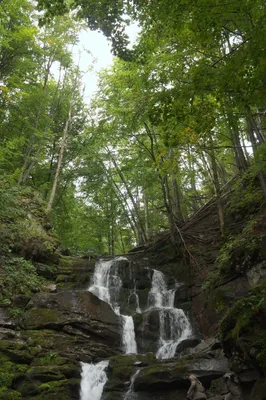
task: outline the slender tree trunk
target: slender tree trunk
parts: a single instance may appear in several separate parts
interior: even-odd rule
[[[147,194],[144,189],[143,193],[144,209],[145,227],[146,237],[149,242],[150,235],[149,228],[149,214],[148,199]]]
[[[178,224],[180,224],[184,222],[184,219],[181,208],[181,197],[179,188],[176,177],[174,176],[173,175],[171,179],[172,185],[173,201],[172,210],[173,208],[173,213]]]
[[[134,198],[132,194],[128,184],[122,172],[118,166],[115,159],[114,158],[108,148],[108,152],[111,158],[113,164],[120,178],[126,189],[128,195],[132,203],[135,214],[138,222],[137,225],[139,229],[140,235],[140,236],[145,244],[147,241],[145,230],[143,227],[141,219],[139,212],[138,207]]]
[[[30,171],[27,172],[27,166],[33,150],[33,140],[38,128],[43,107],[43,101],[41,101],[40,106],[39,104],[34,130],[30,138],[29,145],[27,149],[21,174],[20,175],[18,183],[21,185],[24,184],[28,177],[30,173],[32,166],[30,166]],[[44,81],[43,88],[42,86],[43,95],[45,96],[51,68],[53,63],[54,57],[54,55],[53,55],[49,57],[47,64],[45,68]],[[40,151],[40,144],[37,151],[38,155]]]
[[[176,233],[175,221],[174,216],[172,210],[172,205],[169,188],[168,181],[167,177],[163,177],[165,178],[162,178],[162,186],[164,202],[165,207],[167,214],[169,224],[170,234],[172,244],[176,244],[176,238],[175,231]]]
[[[246,113],[247,125],[250,139],[254,155],[254,157],[258,147],[258,144],[255,137],[253,129],[254,129],[254,125],[252,121],[252,116],[251,116],[249,108],[246,108]],[[263,194],[265,199],[266,199],[266,180],[265,175],[262,171],[258,171],[258,176]],[[256,158],[255,161],[256,163]]]
[[[193,199],[192,208],[194,213],[197,211],[198,207],[196,197],[198,194],[197,188],[196,187],[195,174],[193,162],[191,159],[191,154],[189,146],[187,147],[188,155],[188,165],[190,181],[191,189],[194,197]]]
[[[213,182],[215,189],[217,206],[220,223],[221,230],[223,233],[224,227],[224,217],[222,205],[221,196],[221,192],[218,173],[217,163],[215,155],[214,150],[211,150],[210,153],[211,164],[213,176]],[[211,147],[213,147],[213,141],[211,137]]]
[[[135,240],[138,241],[137,228],[137,223],[133,214],[132,211],[128,205],[126,197],[122,192],[119,187],[117,183],[115,182],[107,169],[104,164],[103,162],[102,165],[105,171],[108,180],[110,178],[112,182],[116,189],[115,193],[124,211],[124,213],[130,225],[135,237]]]
[[[63,132],[58,158],[57,166],[55,175],[51,192],[47,207],[47,212],[50,212],[51,210],[59,180],[62,164],[64,154],[67,142],[69,127],[71,123],[72,118],[73,98],[73,91],[72,93],[72,97],[70,102],[67,120],[66,120]]]

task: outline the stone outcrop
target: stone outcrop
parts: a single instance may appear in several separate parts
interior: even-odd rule
[[[111,358],[108,370],[108,375],[109,379],[104,391],[104,399],[123,399],[130,386],[130,380],[134,375],[134,391],[137,395],[137,399],[151,399],[158,398],[161,400],[184,398],[189,386],[188,374],[196,374],[208,389],[212,382],[222,377],[228,370],[228,363],[225,357],[219,341],[214,339],[201,343],[191,350],[187,349],[183,354],[182,359],[173,359],[160,361],[156,359],[152,353],[144,355],[136,355],[116,356]]]
[[[30,298],[26,296],[18,296],[16,300],[20,306],[24,305],[25,309],[19,319],[20,331],[14,329],[18,327],[18,322],[8,316],[8,308],[0,308],[0,356],[1,360],[0,375],[0,400],[34,399],[69,400],[79,400],[80,372],[79,361],[93,361],[100,358],[106,358],[121,352],[121,321],[108,304],[100,300],[90,292],[84,291],[65,291],[57,293],[36,294]]]
[[[121,344],[121,321],[108,304],[102,301],[90,292],[84,291],[66,291],[54,294],[36,294],[28,304],[20,324],[23,329],[28,331],[29,336],[39,336],[40,329],[44,338],[44,343],[51,335],[55,338],[53,347],[59,346],[64,348],[70,354],[92,356],[102,356],[104,345],[106,348],[106,354],[110,354],[118,352]],[[97,354],[97,347],[101,347],[101,355]],[[49,329],[55,331],[52,335],[49,333]]]
[[[245,276],[240,276],[210,291],[203,292],[199,295],[193,298],[192,311],[200,333],[205,337],[215,336],[218,332],[220,321],[230,306],[247,294],[250,288],[249,282]]]

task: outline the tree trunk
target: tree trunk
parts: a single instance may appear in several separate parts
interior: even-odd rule
[[[180,224],[184,222],[184,219],[181,208],[181,199],[180,192],[176,177],[172,175],[171,182],[172,180],[172,184],[173,202],[172,207],[173,213],[178,224]]]
[[[257,150],[258,144],[255,137],[253,129],[254,129],[254,125],[252,122],[252,117],[250,113],[249,108],[246,108],[246,113],[247,125],[250,139],[254,155],[254,157]],[[263,194],[265,199],[266,199],[266,179],[264,174],[262,171],[258,171],[258,176]],[[256,157],[255,159],[255,164],[256,162]]]
[[[139,229],[140,237],[144,243],[148,242],[147,241],[145,230],[143,227],[141,219],[139,212],[138,207],[129,187],[129,186],[122,172],[118,166],[115,159],[114,158],[108,148],[108,152],[111,158],[113,164],[120,178],[126,189],[128,195],[133,206],[134,212],[136,216],[138,229]]]
[[[214,150],[211,150],[210,153],[211,164],[213,177],[213,182],[215,190],[216,195],[216,199],[218,212],[221,230],[221,232],[223,232],[224,226],[224,217],[221,199],[221,192],[218,173],[217,163],[215,155]],[[211,147],[213,147],[213,143],[212,136],[210,140],[211,144]]]
[[[32,161],[29,167],[29,171],[27,166],[31,156],[33,149],[33,140],[39,125],[39,123],[43,106],[43,102],[41,100],[41,102],[38,109],[36,121],[35,125],[34,130],[30,138],[30,143],[27,149],[21,174],[20,175],[18,183],[22,186],[26,181],[28,177],[35,162],[36,161]],[[48,60],[45,68],[44,81],[43,88],[42,86],[43,95],[45,95],[49,78],[50,72],[54,59],[54,55],[51,55]],[[39,144],[37,152],[38,153],[34,155],[36,159],[41,149],[40,144]]]
[[[53,202],[55,197],[56,191],[58,185],[62,164],[64,154],[67,142],[69,127],[71,123],[72,118],[73,98],[73,91],[69,107],[68,116],[64,127],[63,134],[60,147],[58,158],[57,166],[55,175],[51,192],[47,207],[47,212],[50,212],[52,207]]]
[[[144,189],[143,193],[144,209],[145,227],[146,237],[149,242],[150,235],[149,228],[149,213],[148,202],[148,198],[146,193]]]
[[[107,177],[108,180],[109,178],[114,186],[115,186],[116,190],[115,189],[116,196],[120,203],[124,211],[124,213],[127,219],[134,234],[135,238],[135,239],[138,243],[137,226],[137,221],[136,223],[135,217],[132,211],[128,205],[127,200],[125,196],[120,189],[118,185],[113,179],[111,175],[106,167],[102,161],[102,165]]]

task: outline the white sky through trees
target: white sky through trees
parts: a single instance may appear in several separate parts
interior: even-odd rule
[[[96,92],[98,84],[98,79],[97,75],[100,70],[108,67],[112,64],[113,58],[111,51],[111,44],[102,33],[86,29],[79,34],[80,42],[78,46],[73,50],[75,58],[80,65],[80,69],[85,73],[83,79],[85,87],[85,101],[89,102],[95,92]],[[137,38],[138,33],[140,29],[137,24],[131,24],[126,30],[126,31],[130,38],[131,46],[133,45]]]

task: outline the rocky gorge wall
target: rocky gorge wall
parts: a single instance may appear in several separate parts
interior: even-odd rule
[[[144,354],[132,355],[123,355],[122,332],[121,320],[108,304],[83,288],[87,288],[94,269],[94,261],[63,256],[61,262],[53,267],[55,283],[48,288],[46,293],[15,296],[13,305],[22,312],[17,318],[11,318],[9,307],[0,307],[1,314],[0,321],[1,388],[0,395],[2,399],[79,399],[81,362],[96,362],[102,359],[110,359],[107,373],[109,378],[103,393],[103,399],[123,399],[129,389],[131,377],[139,370],[134,385],[134,394],[138,400],[158,397],[163,400],[175,398],[184,394],[188,387],[187,374],[192,373],[200,377],[203,383],[209,390],[209,398],[219,398],[222,392],[226,392],[222,378],[223,374],[230,369],[238,374],[245,390],[257,399],[262,399],[265,355],[263,349],[265,315],[263,297],[258,289],[266,274],[265,263],[255,266],[244,276],[238,277],[208,292],[202,292],[189,281],[180,282],[174,277],[165,275],[168,290],[175,290],[175,306],[183,309],[193,323],[193,337],[180,343],[174,359],[166,360],[158,360],[155,356],[159,335],[159,319],[156,310],[146,311],[152,284],[153,266],[147,257],[116,262],[112,267],[121,278],[122,284],[117,301],[121,306],[121,312],[133,315],[138,352]],[[239,328],[237,340],[232,332],[238,322],[237,315],[251,305],[252,333],[247,334],[249,328],[242,322],[244,332]],[[220,326],[220,322],[227,309],[226,304],[232,306],[230,312]],[[259,341],[254,348],[254,339],[258,334]],[[254,309],[260,296],[260,305],[258,310]],[[139,307],[144,313],[135,312]],[[43,264],[42,273],[47,273]],[[259,354],[259,361],[255,358]],[[252,287],[254,292],[249,292]],[[245,304],[250,299],[250,304]]]
[[[95,270],[95,261],[89,257],[74,257],[60,254],[52,240],[48,248],[43,246],[42,239],[38,239],[38,252],[34,250],[28,239],[26,251],[21,244],[19,256],[31,257],[36,272],[43,281],[40,287],[35,287],[28,293],[12,295],[12,303],[1,302],[0,307],[0,399],[7,400],[28,399],[71,400],[80,399],[81,363],[96,362],[109,359],[107,370],[108,380],[104,388],[102,400],[140,400],[157,398],[163,400],[184,398],[189,384],[187,376],[192,373],[198,376],[208,390],[208,399],[221,400],[228,391],[222,376],[229,370],[235,372],[240,379],[245,399],[261,400],[265,398],[266,344],[265,340],[266,316],[266,266],[263,256],[251,257],[242,252],[239,262],[239,250],[234,266],[241,265],[228,275],[204,288],[205,269],[215,270],[220,243],[212,236],[205,241],[198,234],[197,245],[191,240],[189,248],[198,264],[190,268],[182,251],[174,252],[166,239],[159,240],[149,249],[131,253],[118,263],[111,259],[111,274],[119,277],[119,292],[113,284],[115,300],[120,307],[120,312],[133,317],[138,354],[124,354],[123,336],[123,322],[110,305],[87,291]],[[160,338],[160,308],[156,302],[149,308],[149,299],[153,284],[154,270],[164,274],[165,292],[174,293],[173,308],[182,310],[190,322],[192,334],[176,346],[174,356],[169,359],[156,359]],[[211,214],[206,221],[203,217],[200,221],[201,229],[207,229]],[[20,267],[21,258],[16,260],[16,268]],[[6,256],[1,258],[1,268],[5,260]],[[46,233],[41,232],[43,238],[47,241]]]

